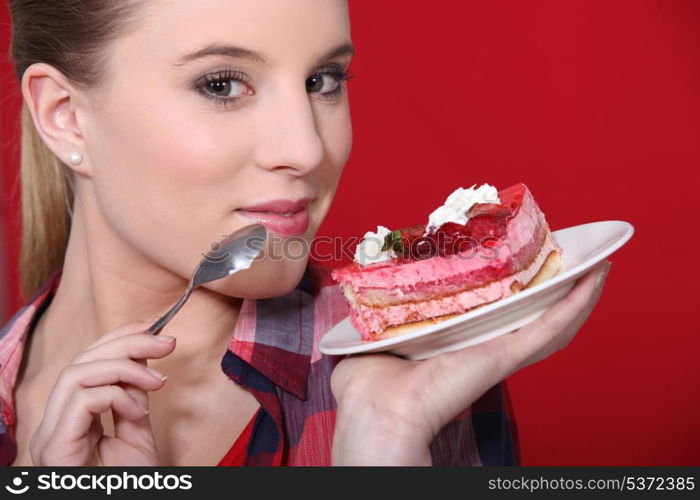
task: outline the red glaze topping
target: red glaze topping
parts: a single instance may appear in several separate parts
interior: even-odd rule
[[[518,211],[521,206],[526,187],[522,184],[517,184],[499,192],[500,204],[488,203],[476,204],[471,207],[467,213],[468,220],[466,224],[447,222],[425,236],[422,236],[425,230],[425,225],[417,224],[400,230],[401,234],[401,245],[396,245],[394,249],[401,260],[419,260],[461,252],[470,251],[479,245],[490,248],[495,247],[506,232],[508,222]]]

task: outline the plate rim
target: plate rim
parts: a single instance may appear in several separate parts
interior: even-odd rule
[[[599,262],[616,251],[629,241],[635,231],[634,227],[629,221],[611,219],[580,224],[559,229],[552,232],[553,236],[562,232],[602,224],[618,224],[625,230],[616,240],[596,253],[592,257],[541,283],[505,298],[464,313],[458,316],[394,337],[373,341],[364,341],[360,340],[361,344],[343,347],[330,347],[324,342],[332,330],[344,322],[349,322],[349,315],[345,317],[334,325],[321,337],[318,347],[322,354],[333,355],[354,354],[378,349],[383,350],[412,340],[450,327],[456,324],[482,316],[502,307],[522,301],[546,288],[549,288],[573,278],[594,266]]]

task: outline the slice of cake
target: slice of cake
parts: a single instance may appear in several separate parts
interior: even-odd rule
[[[554,276],[559,271],[561,250],[553,239],[545,218],[527,187],[521,183],[499,191],[486,183],[478,188],[459,188],[448,197],[445,204],[431,213],[427,225],[417,224],[394,232],[380,225],[375,232],[367,232],[356,249],[354,263],[331,271],[331,276],[340,284],[350,307],[350,321],[365,340],[375,340],[396,336],[416,328],[459,315],[476,307],[502,299]]]

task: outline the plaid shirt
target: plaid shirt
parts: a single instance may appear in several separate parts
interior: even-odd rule
[[[329,268],[310,262],[303,278],[294,290],[286,295],[268,299],[244,300],[228,347],[221,360],[222,372],[231,379],[251,391],[262,406],[255,416],[244,459],[244,465],[330,465],[336,406],[330,387],[330,378],[333,368],[344,357],[324,355],[318,351],[319,339],[334,325],[348,316],[347,304],[338,285],[331,280]],[[465,409],[441,430],[430,445],[434,465],[519,465],[519,452],[516,428],[505,382],[489,390],[469,408]],[[50,302],[60,280],[60,268],[0,331],[0,465],[9,465],[16,455],[14,397],[13,393],[28,334]]]

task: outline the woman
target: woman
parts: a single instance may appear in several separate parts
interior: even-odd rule
[[[276,259],[291,236],[311,241],[328,210],[352,146],[346,79],[352,51],[346,1],[260,0],[225,3],[210,1],[10,1],[13,24],[12,54],[25,102],[22,163],[23,223],[21,275],[25,296],[34,296],[2,332],[3,404],[10,415],[1,450],[6,464],[30,465],[392,464],[399,465],[513,463],[518,445],[506,419],[484,434],[470,413],[487,399],[502,411],[507,403],[503,378],[567,345],[598,300],[607,269],[604,265],[582,278],[569,296],[528,327],[483,344],[416,363],[383,353],[340,359],[319,354],[317,340],[346,310],[326,275],[303,258]],[[288,223],[282,214],[272,218],[266,256],[250,269],[199,288],[160,336],[143,331],[179,298],[196,264],[217,239],[259,219],[249,210],[279,198],[288,202],[262,209],[297,213]],[[510,450],[486,461],[486,449]]]

